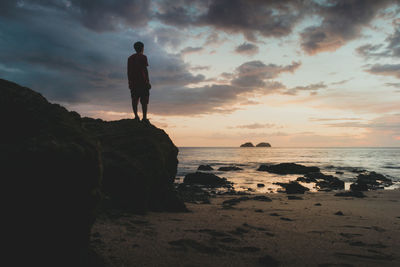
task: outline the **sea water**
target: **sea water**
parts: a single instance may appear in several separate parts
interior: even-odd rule
[[[393,180],[394,185],[384,189],[392,189],[400,187],[400,148],[286,148],[275,147],[269,148],[261,147],[245,148],[223,147],[180,147],[178,157],[179,162],[176,182],[182,182],[184,176],[188,173],[195,172],[200,164],[207,164],[212,166],[215,170],[210,172],[234,182],[236,190],[245,190],[255,192],[276,192],[280,187],[272,183],[278,182],[287,182],[295,179],[303,175],[281,175],[258,171],[257,168],[262,164],[273,164],[289,162],[310,166],[316,166],[320,168],[322,173],[333,175],[344,181],[347,189],[351,183],[355,181],[359,170],[375,171],[384,175]],[[240,171],[218,171],[217,169],[222,166],[236,166],[244,169]],[[312,185],[308,184],[303,184],[313,190]],[[264,184],[266,187],[258,187],[257,184]]]

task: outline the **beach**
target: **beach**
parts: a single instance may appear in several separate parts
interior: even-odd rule
[[[395,190],[380,190],[365,192],[366,198],[343,197],[335,196],[335,192],[307,192],[303,194],[288,195],[284,193],[262,194],[245,196],[231,195],[216,195],[210,198],[210,204],[185,203],[191,212],[181,213],[149,212],[144,215],[137,215],[126,212],[113,211],[111,214],[99,216],[91,231],[91,248],[102,257],[106,266],[400,266],[400,212],[399,208],[400,190]],[[229,200],[243,198],[242,202]],[[258,199],[254,200],[254,196],[266,196]],[[228,200],[229,205],[221,204]]]

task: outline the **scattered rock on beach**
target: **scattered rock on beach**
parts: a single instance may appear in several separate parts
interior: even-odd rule
[[[282,174],[282,175],[289,174],[305,174],[313,172],[319,172],[320,170],[319,168],[314,166],[310,167],[294,163],[278,163],[280,164],[272,165],[264,165],[266,164],[260,165],[260,167],[256,170],[259,171],[266,171],[271,173]]]
[[[239,146],[242,147],[254,147],[254,146],[251,142],[247,142],[241,145]]]
[[[186,184],[182,183],[177,186],[177,191],[180,198],[185,202],[200,204],[209,204],[211,195],[210,193],[198,186],[193,184]]]
[[[259,183],[258,182],[257,187],[265,187],[265,184]]]
[[[224,166],[226,167],[221,167],[217,170],[220,171],[237,171],[242,170],[244,169],[234,166]]]
[[[342,211],[337,211],[339,212],[334,213],[334,215],[343,216],[344,215]]]
[[[196,172],[194,173],[190,173],[185,176],[184,180],[184,184],[198,184],[203,185],[209,187],[231,187],[233,183],[229,182],[226,178],[221,178],[211,173]]]
[[[196,170],[203,171],[209,171],[214,169],[209,165],[199,165],[198,169]]]
[[[274,184],[282,186],[284,188],[285,188],[287,194],[304,194],[305,191],[309,191],[309,189],[308,188],[303,186],[297,182],[296,181],[292,181],[288,183],[274,183]]]
[[[392,181],[388,178],[381,174],[372,171],[367,173],[362,173],[357,176],[357,178],[356,182],[350,185],[350,189],[354,191],[365,191],[378,189],[382,188],[386,186],[392,185]]]

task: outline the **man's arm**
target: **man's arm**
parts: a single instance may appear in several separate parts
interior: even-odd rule
[[[130,89],[134,88],[133,87],[133,83],[132,70],[130,64],[129,59],[128,57],[127,64],[127,68],[128,84]]]

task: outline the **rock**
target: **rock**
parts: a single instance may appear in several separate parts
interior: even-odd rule
[[[164,131],[151,125],[147,126],[130,119],[106,122],[98,119],[84,118],[83,123],[86,129],[90,130],[97,138],[101,144],[104,175],[102,188],[104,193],[109,196],[112,204],[120,208],[128,209],[134,212],[142,213],[149,210],[154,211],[187,211],[182,201],[178,198],[173,185],[176,176],[178,160],[177,159],[178,149]]]
[[[314,206],[322,206],[322,204],[320,203],[315,203]]]
[[[259,183],[258,182],[257,187],[265,187],[265,184]]]
[[[341,211],[337,211],[339,212],[334,213],[334,215],[343,216],[344,215]]]
[[[261,201],[267,202],[271,202],[272,201],[269,197],[261,195],[260,196],[256,196],[252,198],[252,200]]]
[[[3,196],[7,201],[9,208],[3,210],[3,217],[12,218],[12,241],[3,240],[11,251],[16,248],[16,254],[24,257],[14,257],[12,264],[16,266],[24,266],[23,261],[29,259],[29,265],[38,266],[55,266],[61,262],[67,266],[79,266],[87,264],[90,229],[95,220],[96,208],[101,196],[100,189],[102,169],[99,145],[94,136],[83,127],[80,116],[75,112],[69,112],[59,105],[50,103],[40,94],[11,82],[0,79],[0,109],[2,125],[0,143],[0,155]]]
[[[350,185],[350,189],[353,191],[364,191],[380,189],[384,187],[384,186],[388,186],[392,185],[392,181],[388,178],[381,174],[374,172],[370,172],[366,173],[362,173],[357,176],[357,178],[356,182]]]
[[[221,167],[217,170],[220,171],[237,171],[242,170],[244,169],[234,166],[228,166],[224,167]]]
[[[180,198],[185,202],[187,202],[199,204],[209,204],[211,200],[209,200],[211,196],[210,193],[200,187],[196,185],[188,184],[179,184],[177,187],[177,191]]]
[[[347,191],[343,192],[340,192],[335,194],[334,196],[351,197],[363,198],[366,197],[361,191]]]
[[[257,143],[256,147],[271,147],[271,145],[270,144],[265,142],[262,142],[258,144]]]
[[[197,173],[190,173],[185,176],[184,181],[185,184],[198,184],[203,185],[209,187],[231,187],[232,183],[226,180],[228,179],[224,178],[221,178],[211,173],[195,172]]]
[[[343,175],[345,173],[341,171],[336,171],[335,174]]]
[[[317,167],[308,167],[303,165],[292,163],[279,163],[281,164],[271,165],[262,165],[256,170],[259,171],[266,171],[271,173],[282,174],[305,174],[313,172],[318,172],[321,170]]]
[[[288,183],[273,183],[281,186],[284,188],[285,188],[287,194],[304,194],[305,191],[309,191],[309,189],[308,188],[301,185],[298,182],[292,181]]]
[[[239,146],[242,147],[254,147],[254,146],[251,142],[247,142],[241,145]]]
[[[262,265],[260,266],[276,267],[280,266],[280,262],[268,255],[266,255],[264,256],[260,258],[259,259],[259,263]]]
[[[276,260],[270,256],[268,255],[266,255],[264,256],[260,258],[259,259],[259,263],[262,265],[260,266],[276,267],[280,266],[280,262]]]
[[[209,165],[199,165],[198,169],[196,170],[207,171],[213,170],[213,168]]]
[[[305,174],[304,177],[300,177],[295,180],[297,181],[304,182],[308,183],[315,182],[317,187],[321,190],[333,190],[344,189],[344,182],[338,178],[331,175],[326,175],[320,172],[312,172]]]
[[[286,197],[289,199],[287,200],[303,200],[303,198],[301,197],[290,195]]]

